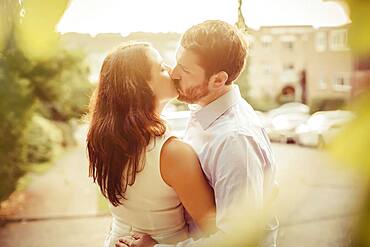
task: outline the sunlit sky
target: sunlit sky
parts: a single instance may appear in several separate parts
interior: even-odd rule
[[[120,33],[127,36],[130,32],[144,31],[149,32],[183,32],[192,25],[208,19],[220,19],[233,24],[237,19],[237,4],[238,0],[72,0],[69,7],[65,13],[57,27],[58,31],[63,33],[68,32],[74,32],[87,33],[94,35],[101,33]],[[242,8],[246,23],[250,27],[257,29],[261,26],[278,25],[312,25],[316,27],[341,25],[350,22],[342,6],[334,2],[318,0],[244,0]]]

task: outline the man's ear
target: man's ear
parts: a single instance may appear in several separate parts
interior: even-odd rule
[[[214,89],[218,89],[225,85],[227,81],[228,77],[228,75],[225,71],[221,71],[211,76],[210,80],[210,84]]]

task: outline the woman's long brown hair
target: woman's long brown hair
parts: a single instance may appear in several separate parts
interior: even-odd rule
[[[102,193],[115,207],[121,203],[128,185],[132,185],[135,181],[136,173],[143,169],[146,149],[152,139],[165,133],[166,128],[159,116],[155,111],[156,105],[155,95],[147,82],[151,79],[151,64],[147,55],[151,46],[147,43],[126,43],[119,47],[105,58],[100,73],[100,77],[98,86],[90,100],[89,112],[90,116],[90,125],[87,140],[87,148],[89,159],[89,174],[99,185]]]

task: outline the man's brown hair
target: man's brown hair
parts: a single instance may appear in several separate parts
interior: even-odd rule
[[[206,72],[206,76],[209,77],[216,73],[223,71],[229,75],[226,84],[229,85],[237,78],[243,69],[246,61],[247,53],[247,43],[243,34],[235,27],[223,21],[217,20],[209,20],[193,26],[184,33],[181,39],[181,46],[185,49],[191,50],[197,54],[200,60],[200,66],[202,66]]]

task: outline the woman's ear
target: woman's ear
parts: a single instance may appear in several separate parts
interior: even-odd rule
[[[218,89],[222,87],[226,84],[228,78],[228,74],[225,71],[221,71],[211,76],[210,80],[210,84],[214,89]]]

